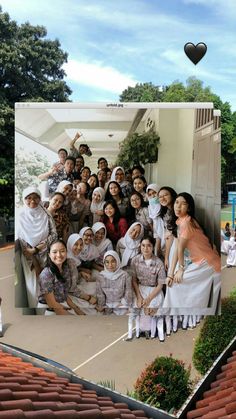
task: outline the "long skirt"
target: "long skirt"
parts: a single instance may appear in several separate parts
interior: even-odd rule
[[[183,280],[180,284],[174,283],[171,287],[167,287],[163,307],[159,312],[168,315],[177,315],[195,314],[199,315],[204,314],[216,314],[213,312],[216,307],[216,301],[218,298],[220,287],[220,274],[216,273],[212,267],[205,261],[199,264],[193,263],[187,266],[183,276]]]
[[[156,297],[152,299],[149,306],[147,307],[152,308],[158,308],[162,306],[164,298],[162,291],[158,293]],[[143,298],[144,299],[148,297],[152,291],[153,291],[154,287],[140,285],[139,283],[139,288],[141,295]],[[138,308],[137,306],[137,302],[136,297],[133,306],[133,308]],[[143,311],[143,310],[144,309],[140,310]]]
[[[221,253],[228,254],[229,247],[230,245],[230,241],[228,240],[223,240],[221,243]]]
[[[116,315],[122,315],[127,314],[128,308],[128,306],[124,298],[122,298],[121,301],[113,302],[111,303],[107,302],[106,304],[107,308],[112,310],[110,311]]]
[[[25,279],[26,293],[27,291],[28,306],[29,308],[33,308],[37,307],[38,301],[39,290],[39,286],[36,275],[36,271],[32,265],[30,267],[29,263],[23,254],[21,256],[21,260]]]
[[[236,249],[233,249],[229,248],[228,253],[228,255],[226,261],[227,265],[234,266],[236,266]]]

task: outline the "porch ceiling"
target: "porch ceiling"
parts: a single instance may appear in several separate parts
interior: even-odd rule
[[[33,140],[56,152],[59,148],[63,147],[69,149],[70,142],[74,137],[77,131],[83,134],[76,144],[78,146],[80,142],[89,144],[93,156],[89,158],[89,164],[96,165],[97,159],[102,156],[106,157],[110,164],[114,162],[119,151],[119,144],[124,140],[128,133],[134,131],[138,128],[144,130],[147,109],[84,109],[69,109],[65,107],[64,109],[54,109],[47,107],[39,109],[31,108],[17,108],[15,115],[15,127],[16,131]]]

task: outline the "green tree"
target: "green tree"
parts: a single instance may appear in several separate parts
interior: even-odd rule
[[[163,93],[161,90],[160,86],[155,86],[151,82],[147,83],[139,83],[134,86],[136,87],[130,87],[130,86],[121,93],[120,97],[120,101],[123,102],[151,102],[162,101]]]
[[[0,6],[0,37],[1,41],[0,50],[0,152],[1,159],[0,180],[0,215],[12,216],[14,211],[13,202],[14,156],[14,103],[24,101],[68,101],[71,90],[66,84],[64,80],[65,73],[61,66],[67,61],[67,53],[61,50],[60,43],[57,39],[52,41],[46,38],[47,32],[45,27],[41,26],[32,26],[29,22],[19,25],[15,21],[11,20],[9,14],[2,11]]]
[[[163,95],[162,101],[165,102],[184,102],[186,101],[185,94],[185,88],[183,84],[177,81],[174,81],[170,86],[169,85]]]
[[[236,111],[232,114],[229,102],[222,102],[219,96],[212,92],[211,88],[208,86],[204,87],[203,82],[195,77],[191,77],[186,80],[186,85],[178,80],[167,86],[163,90],[163,92],[159,92],[159,88],[151,83],[136,84],[136,86],[125,89],[120,96],[120,101],[142,101],[146,100],[151,102],[155,101],[168,102],[213,102],[215,109],[219,109],[221,112],[221,127],[222,149],[222,157],[224,165],[222,175],[222,185],[229,181],[236,180]]]

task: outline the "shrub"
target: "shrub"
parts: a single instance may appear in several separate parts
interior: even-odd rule
[[[236,287],[234,288],[233,288],[229,295],[231,296],[229,297],[236,297]]]
[[[136,397],[141,401],[162,409],[167,411],[179,409],[185,401],[192,389],[192,384],[190,380],[190,367],[186,370],[183,362],[171,357],[161,357],[158,357],[149,365],[145,369],[137,380],[134,387]]]
[[[201,374],[205,374],[207,370],[211,367],[213,363],[226,347],[236,334],[236,296],[232,296],[222,299],[221,306],[221,315],[217,316],[211,316],[207,317],[202,328],[199,336],[195,344],[193,359],[194,366]]]

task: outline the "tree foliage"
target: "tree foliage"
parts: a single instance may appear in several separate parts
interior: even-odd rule
[[[70,89],[63,80],[65,73],[62,67],[63,63],[67,61],[67,54],[60,49],[60,44],[57,39],[53,41],[45,38],[47,34],[46,28],[42,26],[33,26],[28,22],[19,26],[15,21],[11,21],[9,15],[1,12],[0,19],[0,34],[2,42],[0,51],[1,55],[0,80],[1,102],[7,103],[11,105],[18,101],[27,100],[34,98],[41,98],[46,101],[64,101],[69,99]]]
[[[67,61],[67,53],[61,50],[59,41],[47,39],[47,32],[45,27],[41,26],[32,26],[29,22],[19,25],[15,21],[11,20],[9,14],[2,11],[0,6],[0,37],[1,41],[0,50],[0,147],[1,154],[0,185],[0,215],[12,216],[14,211],[13,200],[14,156],[14,103],[24,101],[68,101],[71,90],[66,84],[64,80],[65,73],[61,66]]]
[[[186,82],[186,85],[178,80],[169,85],[164,87],[163,92],[159,92],[159,87],[155,86],[151,83],[136,84],[136,86],[125,89],[120,96],[120,101],[129,101],[133,102],[146,100],[151,102],[155,101],[168,102],[213,102],[215,109],[219,109],[221,112],[221,126],[222,148],[222,159],[224,163],[222,178],[223,186],[226,182],[236,180],[236,111],[232,114],[229,102],[223,102],[219,96],[213,92],[209,86],[204,87],[202,81],[194,77],[189,77]]]
[[[23,190],[27,187],[33,184],[39,186],[40,182],[38,178],[38,175],[47,171],[48,171],[51,166],[49,162],[44,156],[42,157],[39,153],[35,152],[26,153],[24,149],[20,148],[16,155],[15,160],[15,176],[16,180],[15,184],[16,188],[16,196],[15,201],[17,206],[23,204],[22,197]]]
[[[162,101],[163,92],[161,90],[160,86],[155,86],[150,82],[148,83],[139,83],[134,86],[136,87],[130,87],[130,86],[126,89],[124,90],[120,96],[120,101],[123,102],[151,102]]]

